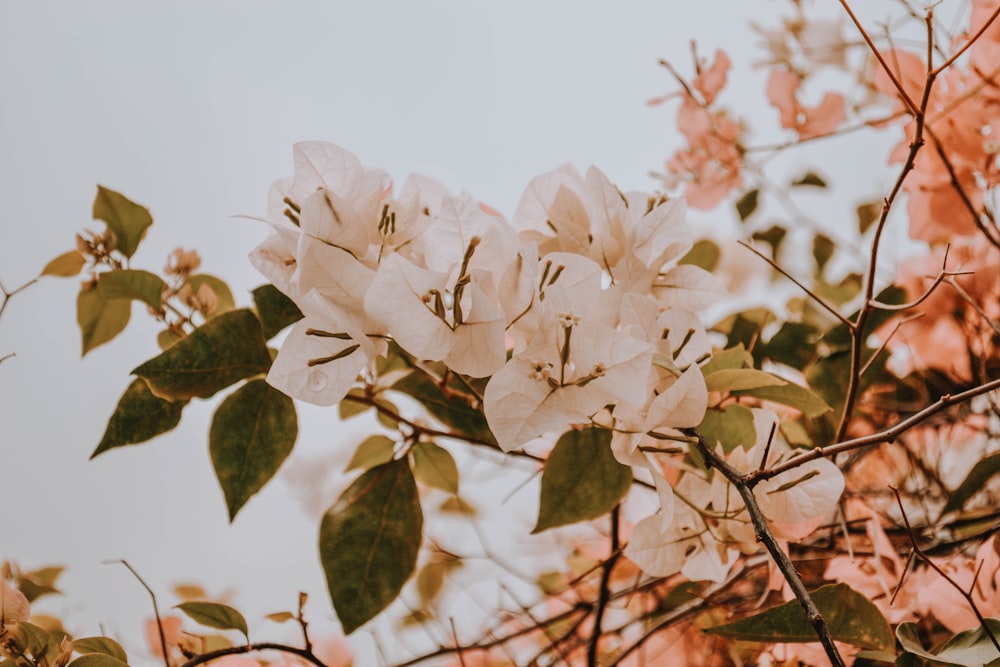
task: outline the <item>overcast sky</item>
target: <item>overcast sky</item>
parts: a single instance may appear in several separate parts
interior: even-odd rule
[[[340,143],[369,166],[385,168],[400,182],[411,171],[425,173],[510,215],[530,177],[566,162],[599,165],[622,189],[653,189],[650,175],[679,144],[671,106],[649,107],[646,100],[676,89],[660,58],[691,72],[690,41],[696,38],[703,56],[722,46],[744,60],[758,40],[746,27],[752,15],[769,22],[782,2],[715,0],[706,3],[561,1],[305,2],[69,0],[63,2],[0,2],[0,184],[4,209],[0,238],[0,279],[8,290],[34,277],[48,260],[71,248],[76,230],[101,227],[88,218],[98,182],[148,206],[156,220],[132,265],[159,271],[173,247],[198,248],[206,271],[229,279],[240,304],[249,305],[248,290],[262,282],[245,256],[268,233],[264,226],[232,215],[263,214],[269,183],[290,173],[293,142],[313,138]],[[287,477],[250,502],[231,527],[207,455],[207,424],[216,401],[192,403],[179,430],[140,447],[119,450],[87,462],[134,366],[157,353],[154,324],[137,306],[122,337],[81,359],[74,304],[79,280],[48,278],[13,299],[0,322],[0,355],[17,354],[0,366],[0,493],[3,507],[0,553],[28,568],[57,563],[68,564],[66,610],[85,608],[71,632],[98,633],[98,623],[135,640],[139,635],[135,611],[147,609],[145,594],[121,568],[100,565],[106,559],[128,558],[161,593],[176,581],[197,580],[214,593],[234,588],[243,607],[258,615],[291,606],[299,589],[315,594],[317,614],[330,614],[315,547],[316,521],[290,499]],[[335,413],[304,408],[297,461],[357,442],[335,422]],[[730,88],[745,110],[761,105],[762,78],[743,62]]]

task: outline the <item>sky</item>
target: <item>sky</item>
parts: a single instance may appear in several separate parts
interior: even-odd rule
[[[409,172],[423,173],[511,215],[529,178],[570,161],[582,169],[595,163],[624,190],[656,188],[651,175],[680,143],[671,106],[651,107],[645,102],[677,88],[660,59],[691,73],[691,39],[705,58],[722,46],[732,54],[751,54],[759,38],[747,28],[750,19],[771,20],[784,2],[719,0],[709,3],[575,1],[473,3],[456,0],[349,2],[193,1],[0,2],[0,191],[6,212],[0,225],[0,282],[9,291],[34,278],[48,260],[72,248],[78,230],[102,228],[89,215],[98,183],[149,207],[155,221],[132,265],[159,271],[175,247],[196,248],[203,258],[202,270],[228,279],[240,305],[250,305],[249,290],[264,282],[245,257],[267,234],[266,226],[237,216],[264,214],[269,183],[291,173],[291,146],[298,140],[324,140],[340,144],[401,182]],[[74,306],[79,280],[46,278],[12,298],[0,321],[0,356],[16,354],[0,365],[0,495],[5,511],[0,532],[0,555],[26,568],[65,563],[65,596],[48,608],[73,615],[75,635],[115,632],[140,654],[139,619],[149,610],[146,594],[125,570],[103,561],[126,558],[169,603],[171,584],[195,580],[216,596],[230,590],[249,617],[292,607],[299,589],[312,593],[316,617],[331,617],[315,545],[317,510],[343,481],[333,469],[314,490],[303,481],[316,462],[344,455],[362,436],[357,426],[337,424],[335,412],[300,406],[301,436],[286,470],[230,523],[206,452],[209,418],[217,400],[192,402],[179,429],[145,445],[118,450],[87,462],[134,367],[157,353],[154,322],[136,305],[129,328],[118,339],[81,358]],[[762,109],[763,77],[744,63],[728,89],[743,110]]]

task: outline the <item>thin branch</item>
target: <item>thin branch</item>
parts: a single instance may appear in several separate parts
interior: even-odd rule
[[[131,565],[124,558],[116,561],[108,561],[109,564],[119,563],[125,566],[147,591],[151,597],[156,622],[159,636],[161,652],[166,667],[171,667],[168,655],[164,630],[160,614],[159,614],[156,596],[153,591]]]
[[[916,537],[912,530],[899,493],[898,489],[892,487],[906,529],[912,546],[913,552],[925,562],[962,595],[977,618],[981,626],[999,653],[1000,651],[1000,642],[987,623],[972,595],[979,573],[978,569],[968,592],[964,589],[936,563],[922,551],[917,542]]]
[[[715,468],[734,486],[742,498],[756,533],[757,539],[762,542],[786,580],[807,617],[832,664],[843,667],[845,663],[837,648],[824,618],[816,606],[790,558],[773,536],[748,481],[750,477],[731,466],[721,457],[717,455],[703,438],[699,436],[697,446],[698,450],[708,465]]]
[[[604,615],[609,599],[610,592],[609,585],[612,572],[620,556],[619,531],[620,505],[616,505],[610,514],[611,526],[611,552],[608,559],[604,562],[599,591],[599,595],[595,609],[593,627],[588,648],[588,667],[598,667],[598,655],[599,641],[602,635],[602,624]]]
[[[747,481],[752,486],[814,460],[821,458],[828,458],[837,454],[885,442],[892,442],[903,433],[925,421],[932,416],[952,406],[963,403],[977,396],[1000,389],[1000,378],[954,395],[944,395],[939,400],[898,423],[892,427],[876,433],[844,441],[825,447],[818,447],[790,459],[779,465],[764,471],[749,475]]]
[[[975,34],[967,40],[963,46],[954,53],[944,62],[931,72],[936,76],[952,64],[981,37],[997,18],[1000,13],[1000,4],[997,7]]]
[[[268,650],[275,650],[295,655],[319,667],[328,667],[309,650],[272,642],[262,642],[251,644],[224,648],[197,655],[184,662],[180,667],[194,667],[228,655],[236,655]]]
[[[839,0],[841,4],[876,58],[900,95],[906,105],[914,115],[919,115],[922,113],[910,97],[905,89],[894,73],[882,54],[849,5],[846,0]]]
[[[851,330],[854,328],[854,323],[844,316],[835,308],[795,278],[773,260],[761,252],[751,245],[743,241],[739,241],[739,244],[753,252],[765,261],[773,268],[779,272],[801,289],[818,304]]]

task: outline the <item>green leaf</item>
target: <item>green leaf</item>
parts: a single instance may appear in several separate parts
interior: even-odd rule
[[[270,480],[293,449],[298,430],[296,411],[292,399],[270,386],[263,378],[249,381],[223,401],[214,414],[209,435],[209,448],[215,472],[226,499],[231,522],[243,505]]]
[[[462,561],[457,558],[444,556],[426,563],[418,572],[415,581],[418,594],[424,607],[434,602],[442,590],[446,577],[453,571],[462,566]]]
[[[815,418],[831,410],[831,406],[826,403],[821,397],[811,390],[789,382],[779,386],[766,386],[735,392],[739,395],[753,396],[760,399],[771,401],[792,407],[800,411],[810,418]]]
[[[949,512],[961,509],[965,502],[981,490],[992,477],[1000,472],[1000,451],[977,461],[960,485],[951,493],[941,513],[941,517]]]
[[[77,250],[72,250],[60,255],[47,263],[40,273],[40,276],[72,277],[78,275],[82,270],[86,263],[86,257]]]
[[[109,420],[101,441],[90,457],[92,459],[104,452],[114,448],[145,442],[176,427],[180,421],[183,408],[187,405],[187,400],[169,401],[155,396],[142,378],[136,378],[130,383]]]
[[[437,419],[454,431],[495,445],[495,439],[481,410],[475,408],[459,397],[447,397],[439,386],[428,378],[423,372],[414,371],[394,384],[391,389],[410,395],[418,401]]]
[[[150,306],[157,311],[162,310],[162,293],[166,285],[160,277],[147,271],[126,269],[101,273],[98,278],[98,289],[106,300],[120,299],[137,300]]]
[[[890,651],[894,649],[895,642],[891,628],[876,606],[865,596],[855,591],[845,584],[840,583],[823,586],[810,594],[827,624],[833,639],[864,648]],[[707,628],[706,632],[730,638],[748,641],[809,643],[818,641],[817,635],[797,600],[793,600],[751,616],[723,625]]]
[[[452,456],[447,450],[432,442],[419,442],[412,448],[413,458],[413,472],[416,479],[424,485],[439,489],[454,494],[458,494],[459,482],[458,469]]]
[[[705,380],[708,391],[736,391],[754,389],[762,387],[779,386],[787,384],[785,380],[766,372],[751,368],[731,368],[713,372],[705,376]]]
[[[959,632],[937,649],[935,653],[935,661],[945,660],[953,664],[995,666],[1000,664],[1000,655],[991,640],[989,635],[981,625],[974,628]],[[986,617],[985,622],[994,636],[1000,636],[1000,620]]]
[[[29,572],[21,572],[17,580],[17,587],[30,603],[42,596],[61,592],[54,585],[65,568],[60,566],[48,566]]]
[[[745,368],[753,366],[753,357],[745,348],[741,342],[733,347],[713,354],[707,363],[701,367],[703,375],[708,375],[720,370]]]
[[[407,459],[403,458],[369,470],[360,476],[325,514],[321,523],[319,541],[320,556],[332,601],[345,633],[350,633],[378,614],[396,598],[404,584],[414,571],[422,537],[423,520],[416,484]]]
[[[752,189],[744,194],[736,203],[736,209],[741,221],[746,221],[756,210],[758,205],[759,193],[759,189]]]
[[[813,256],[817,264],[819,270],[822,271],[832,256],[836,247],[834,241],[822,234],[816,234],[813,239]]]
[[[791,182],[790,186],[794,187],[811,186],[811,187],[826,188],[827,184],[820,176],[813,172],[809,171],[800,177]]]
[[[215,293],[217,300],[216,306],[208,315],[208,317],[215,317],[224,313],[235,309],[235,301],[232,293],[227,283],[217,277],[207,274],[196,274],[187,278],[186,283],[195,295],[204,284]]]
[[[752,410],[744,406],[735,404],[731,404],[723,408],[708,409],[704,418],[697,430],[713,448],[717,442],[722,444],[724,451],[728,453],[741,446],[747,449],[751,448],[756,442],[756,431],[754,426]]]
[[[539,515],[532,534],[551,528],[596,518],[612,510],[628,492],[632,481],[631,469],[617,461],[611,451],[611,433],[606,429],[589,427],[581,430],[570,430],[560,437],[545,463],[542,476]]]
[[[26,621],[16,622],[12,630],[8,624],[7,629],[11,634],[11,638],[38,662],[44,660],[48,657],[55,657],[59,652],[59,641],[43,628]]]
[[[103,654],[109,656],[123,662],[127,662],[127,655],[123,648],[115,641],[107,637],[99,636],[78,639],[73,641],[73,649],[77,652],[83,654]]]
[[[349,418],[363,413],[370,409],[371,405],[353,400],[342,400],[337,404],[338,410],[338,415],[341,420],[345,420]],[[363,390],[355,388],[349,391],[347,395],[361,397],[365,396]]]
[[[104,221],[115,236],[117,250],[127,257],[131,257],[153,221],[148,209],[133,202],[119,193],[98,185],[98,190],[93,206],[93,218]]]
[[[774,225],[765,230],[754,232],[751,237],[754,241],[763,241],[772,247],[772,256],[776,257],[780,246],[787,234],[787,230],[783,227],[779,225]]]
[[[802,322],[785,322],[775,334],[765,344],[757,346],[764,356],[801,371],[817,357],[816,345],[821,333],[815,326]]]
[[[242,379],[267,372],[272,361],[264,341],[259,322],[251,310],[239,309],[213,318],[159,355],[136,368],[132,373],[147,380],[154,394],[170,400],[210,397],[220,390]]]
[[[387,463],[392,460],[395,448],[395,441],[383,435],[374,435],[367,438],[360,444],[346,467],[345,472],[357,469],[364,470]]]
[[[127,667],[127,663],[113,656],[100,652],[88,653],[77,658],[69,663],[68,667]]]
[[[286,327],[301,319],[303,314],[293,301],[271,284],[264,284],[254,289],[252,293],[254,301],[263,329],[265,339],[270,339]]]
[[[239,630],[249,641],[247,624],[242,614],[235,609],[225,604],[209,602],[187,602],[174,606],[196,622],[205,626],[221,630]]]
[[[98,346],[110,341],[125,329],[129,321],[131,312],[131,302],[123,300],[107,300],[96,286],[84,286],[81,289],[77,299],[77,318],[82,336],[82,356]]]
[[[679,260],[678,264],[690,264],[698,266],[710,272],[714,271],[716,267],[721,254],[719,247],[712,241],[708,239],[701,239],[696,242],[684,257]]]
[[[863,203],[857,206],[856,210],[859,233],[864,234],[870,227],[881,215],[883,204],[881,199],[876,201]]]

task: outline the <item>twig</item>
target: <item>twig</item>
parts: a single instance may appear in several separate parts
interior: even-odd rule
[[[915,535],[912,530],[899,493],[898,489],[890,487],[895,495],[900,512],[912,546],[913,552],[922,559],[964,597],[984,630],[999,653],[1000,651],[1000,642],[987,623],[972,595],[979,573],[978,568],[968,591],[962,588],[959,584],[928,556],[922,550],[919,546]]]
[[[598,655],[599,641],[602,635],[602,621],[609,599],[610,594],[609,585],[612,572],[620,556],[619,531],[620,505],[616,505],[610,514],[611,526],[611,552],[608,558],[604,563],[600,584],[599,595],[595,609],[593,627],[588,648],[588,667],[598,667]]]
[[[876,444],[893,441],[906,431],[918,425],[930,417],[950,407],[967,401],[975,397],[1000,388],[1000,378],[954,395],[944,395],[939,400],[898,423],[894,426],[876,433],[844,441],[825,447],[818,447],[792,458],[781,464],[767,470],[753,473],[748,476],[747,482],[752,486],[814,460]]]
[[[721,457],[717,455],[703,438],[699,436],[697,446],[700,453],[708,465],[715,468],[734,486],[742,498],[756,533],[757,539],[762,542],[786,580],[803,610],[832,664],[838,666],[846,665],[837,648],[824,618],[816,606],[791,560],[772,534],[748,481],[749,477],[730,465]]]
[[[150,594],[151,598],[160,641],[161,653],[166,667],[171,667],[167,650],[165,635],[161,618],[158,610],[158,606],[156,596],[153,591],[131,565],[124,559],[106,562],[109,564],[119,563],[125,566],[146,590]]]
[[[933,75],[937,75],[952,64],[981,37],[1000,14],[1000,4],[971,38],[967,40],[963,46],[954,53],[944,62],[933,71]]]
[[[194,667],[225,656],[242,654],[267,650],[275,650],[295,655],[319,667],[328,667],[309,650],[272,642],[257,643],[224,648],[197,655],[184,662],[180,667]]]

